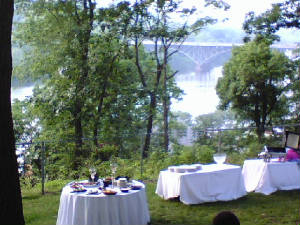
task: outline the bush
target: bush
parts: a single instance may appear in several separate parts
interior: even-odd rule
[[[118,148],[117,146],[103,143],[104,144],[99,144],[99,147],[94,147],[92,153],[92,158],[96,160],[107,161],[113,156],[116,156],[118,152]]]
[[[227,155],[226,163],[232,164],[243,165],[244,160],[246,159],[246,155],[244,154],[242,154],[238,152],[233,152]]]
[[[21,177],[20,178],[20,184],[22,188],[29,189],[37,185],[41,180],[39,177],[35,176],[23,176]]]
[[[78,158],[81,166],[75,171],[71,168],[71,163],[61,159],[57,160],[53,163],[48,162],[46,169],[46,172],[49,180],[60,179],[78,179],[80,180],[87,179],[89,175],[89,169],[91,166],[95,167],[100,178],[103,178],[112,175],[110,165],[110,160],[112,156],[118,165],[115,176],[126,176],[132,179],[151,180],[157,179],[160,171],[174,165],[199,163],[204,164],[213,163],[213,155],[216,151],[213,146],[195,144],[194,146],[186,146],[174,145],[173,151],[168,153],[159,148],[153,149],[149,154],[149,158],[141,160],[141,155],[138,153],[134,154],[129,158],[123,158],[114,156],[116,153],[117,148],[112,145],[106,145],[101,147],[101,152],[103,160],[97,157],[97,152],[96,151],[88,158]],[[227,152],[227,163],[242,165],[245,159],[250,158],[256,158],[258,153],[262,151],[263,147],[263,144],[259,144],[255,139],[248,138],[245,144],[242,152],[233,149],[229,152]],[[40,180],[40,176],[36,178],[22,180],[23,184],[27,186],[34,186]]]
[[[251,142],[253,143],[250,143],[248,147],[246,147],[246,150],[244,154],[245,156],[245,158],[257,158],[258,154],[263,151],[264,144],[259,143],[255,142]]]
[[[213,149],[210,147],[206,145],[196,145],[194,148],[195,155],[196,161],[197,161],[201,163],[212,163],[213,161],[213,154],[215,153]]]

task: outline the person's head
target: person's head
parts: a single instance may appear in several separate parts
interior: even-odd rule
[[[216,215],[213,220],[213,225],[240,225],[240,222],[238,218],[235,214],[230,211],[222,211]]]

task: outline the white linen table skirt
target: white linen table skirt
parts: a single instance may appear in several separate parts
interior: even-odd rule
[[[227,201],[236,199],[246,195],[246,192],[240,166],[224,164],[219,165],[215,164],[211,164],[207,165],[202,165],[202,169],[195,172],[178,173],[167,171],[160,171],[159,177],[157,182],[156,193],[164,199],[168,199],[176,197],[179,197],[181,202],[185,204],[197,204],[206,202]]]
[[[254,159],[252,160],[245,160],[243,166],[242,173],[244,178],[245,186],[247,192],[258,192],[263,194],[268,195],[278,190],[285,190],[300,189],[300,169],[296,162],[280,162],[276,161],[266,162],[262,159]]]
[[[70,193],[72,188],[68,185],[63,188],[61,195],[57,221],[56,225],[145,225],[150,222],[150,218],[144,184],[142,189],[138,190],[131,190],[127,193],[118,192],[117,195],[112,195],[106,196],[102,193],[99,195],[87,195],[87,192],[79,193]]]

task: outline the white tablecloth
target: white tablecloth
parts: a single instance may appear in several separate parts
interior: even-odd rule
[[[129,193],[118,193],[115,195],[106,196],[102,193],[99,195],[87,195],[87,192],[79,193],[70,193],[71,189],[69,185],[68,185],[63,188],[61,195],[57,221],[56,225],[145,225],[150,221],[150,217],[149,213],[144,184],[142,189],[138,190],[130,190]]]
[[[206,202],[223,201],[227,201],[239,198],[247,194],[246,192],[240,166],[224,164],[222,165],[211,164],[209,165],[203,165],[200,171],[189,173],[181,173],[171,172],[167,170],[160,172],[155,193],[165,199],[180,197],[180,201],[186,204],[197,204]]]
[[[244,178],[246,191],[250,192],[254,191],[268,195],[278,190],[285,190],[300,189],[300,170],[296,162],[281,162],[275,161],[266,163],[261,159],[256,159],[252,160],[245,160],[244,163],[242,173]]]

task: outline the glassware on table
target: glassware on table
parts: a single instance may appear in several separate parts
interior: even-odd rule
[[[103,181],[103,189],[107,189],[105,188],[110,187],[108,186],[112,184],[111,178],[105,178]]]
[[[225,162],[226,158],[226,153],[215,153],[213,156],[213,158],[217,165],[218,164],[223,164]]]
[[[117,163],[113,162],[109,165],[111,166],[112,176],[112,188],[114,188],[114,181],[115,175],[117,168]]]
[[[104,188],[104,181],[102,179],[98,179],[98,189],[103,190]]]
[[[95,182],[96,170],[96,168],[92,167],[89,169],[91,180],[93,182]]]

